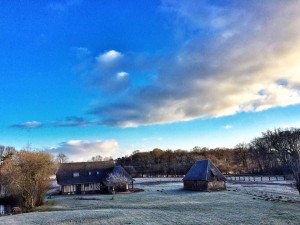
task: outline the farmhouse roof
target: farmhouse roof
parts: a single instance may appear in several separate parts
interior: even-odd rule
[[[120,173],[130,179],[130,181],[134,181],[133,180],[130,175],[120,166],[115,166],[113,161],[100,161],[96,162],[86,162],[68,163],[64,163],[60,164],[59,168],[56,174],[57,182],[60,185],[80,184],[87,183],[96,183],[100,182],[101,183],[105,182],[107,177],[109,173]]]
[[[217,180],[227,181],[225,177],[220,171],[209,159],[204,159],[206,160],[200,160],[196,161],[187,173],[183,179],[184,181],[191,180],[195,180],[210,181],[214,180],[214,177],[217,177]]]

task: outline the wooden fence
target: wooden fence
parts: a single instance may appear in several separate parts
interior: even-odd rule
[[[226,175],[227,180],[230,181],[253,181],[257,182],[262,181],[260,182],[277,181],[282,181],[289,180],[292,179],[288,176],[282,175],[268,175],[270,176],[264,175],[258,176],[257,174],[256,176],[250,175]]]

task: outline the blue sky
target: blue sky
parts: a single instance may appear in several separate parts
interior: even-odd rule
[[[300,91],[300,2],[295,0],[253,1],[206,1],[190,0],[184,1],[168,0],[134,1],[86,0],[55,0],[49,1],[0,1],[0,47],[0,144],[14,146],[19,149],[29,144],[34,148],[45,149],[54,154],[62,151],[73,161],[87,160],[96,155],[117,157],[130,154],[134,150],[146,151],[157,147],[164,149],[190,149],[195,146],[206,147],[232,147],[241,142],[248,142],[268,129],[279,127],[299,127]]]

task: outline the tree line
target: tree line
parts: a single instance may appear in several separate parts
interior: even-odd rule
[[[184,175],[195,161],[208,158],[214,162],[224,174],[279,174],[292,172],[292,166],[299,162],[300,148],[300,129],[292,128],[289,129],[282,129],[268,130],[259,137],[254,138],[250,143],[242,143],[238,144],[233,148],[218,148],[210,149],[206,147],[201,148],[197,146],[190,150],[164,150],[157,148],[147,152],[142,152],[138,150],[134,151],[131,155],[116,159],[117,163],[127,168],[132,175],[140,176],[149,175]]]
[[[142,152],[138,150],[134,151],[131,155],[116,159],[116,162],[121,165],[133,176],[171,176],[184,175],[196,160],[209,159],[215,163],[223,173],[228,174],[293,174],[297,182],[298,190],[300,190],[300,129],[296,128],[282,129],[278,128],[273,130],[268,130],[259,137],[254,138],[250,143],[242,143],[238,144],[233,148],[217,148],[211,149],[207,148],[195,147],[189,151],[180,149],[176,150],[162,150],[157,148],[147,152]]]

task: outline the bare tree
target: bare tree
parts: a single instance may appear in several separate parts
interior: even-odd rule
[[[113,161],[113,158],[110,156],[106,157],[104,157],[103,161]]]
[[[110,173],[107,178],[106,180],[106,184],[111,192],[112,194],[112,200],[114,200],[114,196],[118,190],[119,188],[123,188],[125,186],[130,182],[129,178],[128,178],[121,174],[116,174]]]
[[[7,159],[17,152],[15,148],[10,146],[6,146],[6,147],[2,145],[0,147],[0,166],[3,162],[3,161]]]
[[[103,161],[103,157],[101,155],[97,155],[92,157],[92,161]]]
[[[50,181],[49,177],[54,173],[55,169],[55,164],[51,154],[47,152],[42,151],[34,152],[24,151],[20,151],[13,156],[5,160],[1,168],[0,174],[2,183],[11,195],[22,204],[24,208],[28,209],[32,209],[36,206],[43,204],[44,195],[50,185]]]
[[[0,146],[0,166],[1,164],[4,160],[5,150],[5,146],[1,145]]]
[[[234,157],[236,161],[236,162],[241,164],[243,169],[243,172],[248,172],[249,168],[248,168],[249,150],[249,146],[245,143],[240,143],[235,146],[235,152]]]
[[[266,172],[268,168],[273,170],[277,168],[281,168],[289,166],[292,169],[294,177],[296,181],[296,185],[299,192],[300,193],[300,145],[300,129],[293,128],[285,129],[279,129],[279,128],[272,131],[268,130],[267,132],[263,133],[262,137],[254,139],[251,144],[252,148],[252,153],[258,153],[255,155],[258,161],[262,161],[263,169]]]
[[[296,187],[300,195],[300,161],[297,162],[291,163],[291,165],[293,173],[296,183]]]
[[[68,158],[64,153],[58,153],[56,157],[57,164],[58,162],[59,164],[67,162]]]

